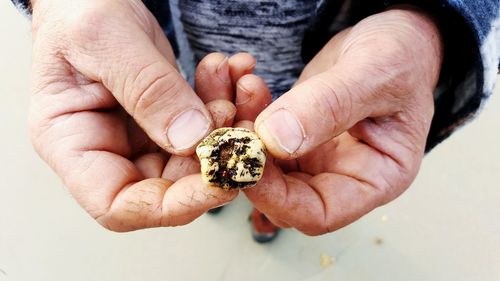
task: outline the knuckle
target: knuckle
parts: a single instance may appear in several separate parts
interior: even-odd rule
[[[312,223],[308,225],[305,228],[301,229],[297,229],[306,235],[311,236],[319,236],[328,233],[332,232],[334,230],[330,230],[324,222],[323,220],[316,220],[318,221]]]
[[[99,35],[103,29],[105,29],[108,25],[107,23],[109,15],[106,14],[106,10],[101,5],[97,5],[87,5],[86,6],[71,12],[70,16],[66,17],[65,26],[69,36],[73,39],[85,39],[93,41],[99,38]]]
[[[47,149],[45,145],[43,145],[43,139],[41,138],[42,132],[41,126],[40,126],[38,121],[34,121],[32,117],[30,117],[28,123],[28,132],[31,143],[35,151],[41,156],[45,154],[43,151]]]
[[[164,108],[153,107],[154,104],[160,100],[173,102],[177,100],[181,94],[180,79],[173,70],[169,70],[160,63],[153,63],[143,67],[138,70],[136,75],[132,76],[127,84],[132,85],[132,90],[126,99],[127,103],[126,107],[130,109],[130,113],[135,117],[143,116],[152,113],[151,110],[163,110]],[[165,106],[164,102],[162,105]]]
[[[295,228],[306,235],[311,236],[317,236],[329,233],[336,230],[332,228],[327,216],[321,213],[317,213],[316,215],[312,214],[308,216],[308,220],[299,225],[296,225]]]
[[[315,92],[314,98],[317,99],[317,103],[322,106],[316,107],[321,111],[320,116],[327,116],[328,119],[331,125],[331,130],[335,132],[338,124],[344,124],[352,111],[352,96],[350,90],[340,82],[335,88],[327,81],[318,77],[316,81],[317,88]],[[337,88],[342,85],[341,89]]]
[[[50,121],[52,120],[43,114],[45,113],[38,112],[34,112],[32,104],[30,111],[28,119],[28,135],[33,148],[44,161],[51,167],[55,169],[57,161],[55,160],[56,156],[56,150],[59,148],[53,144],[57,141],[60,142],[60,139],[56,137],[58,135]]]
[[[132,224],[129,216],[133,216],[135,215],[130,213],[117,211],[112,209],[108,209],[107,211],[102,211],[102,210],[94,212],[88,211],[100,225],[106,229],[115,232],[127,232],[135,230],[141,228],[140,226]]]
[[[115,218],[111,216],[101,216],[94,219],[102,226],[102,227],[110,231],[119,233],[124,232],[131,231],[131,229],[127,229],[123,228],[123,224],[120,220]]]

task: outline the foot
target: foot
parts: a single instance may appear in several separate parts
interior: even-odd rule
[[[275,225],[261,212],[254,208],[250,216],[251,228],[252,236],[255,241],[259,243],[268,243],[274,240],[277,236],[279,232],[280,228]]]
[[[219,206],[221,207],[218,207],[211,209],[207,211],[208,214],[215,215],[219,213],[220,213],[220,212],[223,208],[223,206]]]

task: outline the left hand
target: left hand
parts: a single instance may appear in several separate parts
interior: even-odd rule
[[[411,8],[399,7],[369,17],[334,37],[307,66],[294,87],[264,110],[257,119],[254,127],[273,156],[282,160],[268,161],[263,178],[255,188],[244,190],[247,196],[259,210],[280,226],[291,226],[309,235],[317,235],[333,231],[356,220],[373,209],[394,199],[408,187],[416,176],[424,153],[425,145],[434,110],[433,94],[439,74],[442,57],[442,45],[439,32],[432,19],[421,12]]]

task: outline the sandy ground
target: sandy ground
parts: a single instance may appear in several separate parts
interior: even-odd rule
[[[255,244],[250,237],[246,219],[250,206],[243,196],[216,217],[204,216],[188,226],[175,228],[155,229],[122,234],[106,231],[85,214],[66,192],[58,179],[33,151],[28,139],[26,124],[29,91],[30,33],[28,22],[18,15],[8,1],[0,1],[0,33],[3,39],[0,45],[0,91],[2,99],[0,106],[0,144],[4,149],[0,162],[0,281],[51,280],[118,280],[309,280],[419,280],[500,280],[500,186],[498,179],[500,168],[500,95],[499,90],[482,113],[475,121],[459,131],[425,158],[420,174],[411,188],[397,200],[369,214],[356,223],[332,234],[314,238],[304,236],[293,230],[284,231],[276,242],[270,245]]]

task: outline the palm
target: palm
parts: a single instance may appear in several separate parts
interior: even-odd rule
[[[373,208],[389,201],[405,190],[395,187],[401,180],[412,176],[405,174],[411,172],[397,162],[401,159],[396,159],[352,136],[347,132],[320,146],[306,155],[295,160],[279,160],[272,162],[266,167],[267,171],[265,177],[257,189],[245,191],[258,209],[263,210],[273,222],[284,227],[293,226],[308,234],[315,234],[329,232],[357,219]],[[261,205],[263,197],[272,197],[274,206],[271,210]],[[338,218],[337,214],[343,209],[351,210],[350,216]],[[288,212],[285,216],[282,211]]]
[[[371,166],[373,167],[377,159],[385,156],[368,145],[351,136],[349,133],[345,133],[322,145],[313,151],[297,159],[298,171],[313,175],[317,175],[323,173],[333,173],[351,177],[354,179],[361,179],[366,182],[370,182],[369,176],[365,172]],[[353,164],[357,167],[362,169],[354,169]]]

